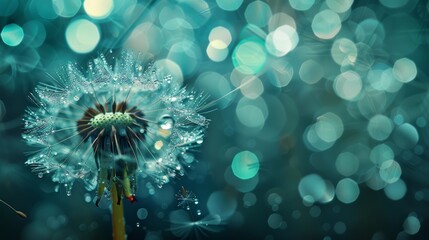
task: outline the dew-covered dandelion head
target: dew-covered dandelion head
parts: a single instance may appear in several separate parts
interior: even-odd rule
[[[157,66],[153,64],[144,65],[140,55],[125,52],[117,59],[112,57],[113,65],[102,55],[91,62],[84,73],[74,64],[69,64],[61,70],[58,77],[50,84],[39,84],[31,98],[36,106],[28,108],[24,118],[26,130],[22,137],[37,150],[29,158],[26,164],[32,166],[34,171],[41,177],[52,172],[52,180],[65,186],[69,195],[74,181],[79,180],[84,182],[87,189],[92,190],[98,187],[98,201],[105,190],[115,185],[118,190],[119,200],[123,196],[131,201],[135,200],[137,178],[145,178],[154,182],[160,187],[172,178],[185,173],[185,168],[191,164],[188,150],[196,147],[202,143],[204,132],[209,120],[197,112],[203,107],[205,96],[186,89],[176,84],[170,75],[163,75]]]

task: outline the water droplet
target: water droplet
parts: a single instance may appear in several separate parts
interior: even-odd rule
[[[38,177],[41,178],[43,177],[43,173],[39,172],[41,173],[38,173]]]
[[[59,187],[61,186],[57,185],[56,185],[54,189],[55,192],[59,192]]]
[[[197,211],[197,215],[199,216],[203,213],[200,212],[202,211],[198,209]]]
[[[86,203],[90,203],[92,199],[90,194],[89,193],[85,193],[84,196],[84,200]]]
[[[194,199],[194,203],[195,205],[199,204],[199,202],[197,198]]]
[[[80,97],[79,99],[79,96],[75,95],[77,96],[74,96],[73,100],[74,98],[74,101],[79,101]]]
[[[169,115],[163,115],[160,120],[159,122],[159,126],[163,129],[165,130],[169,130],[173,127],[174,123],[174,122],[173,118]]]
[[[140,227],[140,223],[138,221],[136,224],[137,229],[138,228]]]
[[[199,139],[197,140],[196,141],[197,144],[202,144],[203,143],[203,139]]]

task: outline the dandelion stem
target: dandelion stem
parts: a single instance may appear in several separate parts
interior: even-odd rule
[[[113,236],[113,240],[125,240],[126,238],[125,227],[125,223],[123,211],[123,205],[122,201],[117,204],[118,202],[118,196],[116,186],[115,184],[111,184],[113,185],[111,189],[112,203],[112,222]]]

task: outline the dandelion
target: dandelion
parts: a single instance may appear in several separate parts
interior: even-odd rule
[[[160,188],[172,178],[184,175],[185,167],[189,165],[185,158],[190,150],[200,145],[209,120],[197,112],[203,107],[205,96],[186,89],[175,84],[171,76],[162,74],[159,66],[152,64],[144,65],[141,55],[125,52],[117,59],[113,58],[111,65],[103,54],[91,62],[85,74],[74,64],[70,64],[62,69],[52,84],[40,84],[30,97],[36,106],[28,108],[24,117],[25,125],[24,139],[37,149],[29,158],[27,162],[40,177],[46,174],[52,173],[52,181],[65,185],[68,196],[75,181],[82,181],[88,190],[97,189],[97,205],[105,193],[111,197],[113,233],[115,239],[123,239],[125,235],[122,204],[121,199],[125,198],[134,203],[137,189],[136,183],[137,176],[154,181]]]

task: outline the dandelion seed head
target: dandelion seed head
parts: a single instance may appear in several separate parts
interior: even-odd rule
[[[35,147],[37,153],[31,155],[26,163],[31,166],[35,172],[41,175],[52,173],[52,181],[66,185],[69,189],[77,179],[83,181],[88,191],[97,188],[102,194],[104,188],[109,188],[114,184],[121,190],[121,194],[129,199],[135,195],[137,175],[150,179],[159,187],[178,175],[184,175],[182,164],[190,165],[185,159],[187,151],[201,144],[205,129],[209,121],[198,112],[203,107],[205,96],[189,90],[174,83],[174,79],[169,75],[164,75],[155,64],[144,64],[140,55],[124,51],[119,58],[108,59],[102,55],[90,62],[87,71],[83,71],[75,64],[69,64],[60,70],[57,78],[50,84],[45,83],[38,86],[30,97],[36,106],[28,108],[24,117],[25,129],[23,136],[28,144]]]

